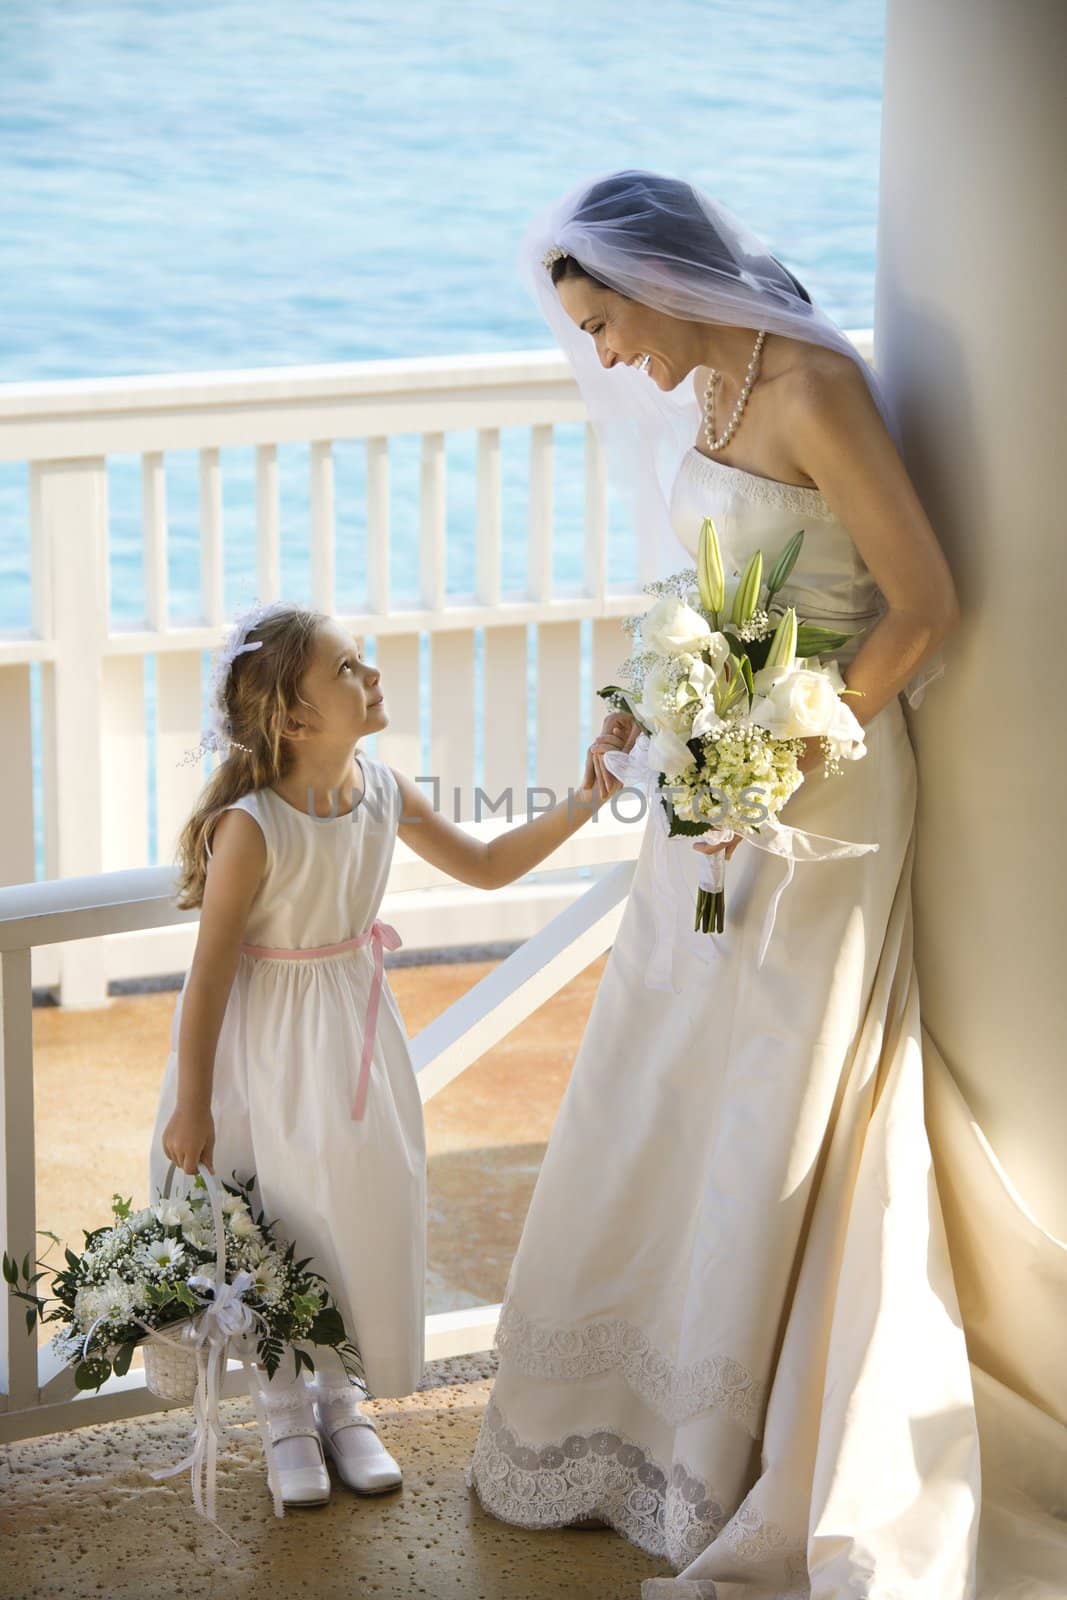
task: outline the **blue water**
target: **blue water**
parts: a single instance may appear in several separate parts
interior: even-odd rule
[[[514,256],[528,215],[585,177],[619,166],[643,165],[693,179],[746,219],[845,328],[872,322],[883,15],[882,0],[665,1],[636,10],[615,0],[535,0],[448,7],[435,0],[303,0],[297,7],[263,0],[8,0],[0,10],[0,322],[2,382],[480,352],[545,346],[550,339],[515,277]],[[138,627],[143,610],[138,462],[120,457],[109,469],[111,627]],[[171,623],[196,620],[198,576],[196,458],[168,455]],[[22,632],[29,623],[26,469],[0,464],[0,632]],[[241,604],[255,586],[251,451],[223,451],[227,604]],[[359,609],[363,595],[361,446],[338,446],[338,612]],[[473,570],[473,436],[449,439],[449,594],[470,590]],[[282,593],[308,600],[306,450],[282,449]],[[580,429],[559,429],[555,577],[562,588],[580,581]],[[409,601],[417,537],[418,440],[393,441],[394,594]],[[525,436],[505,432],[505,587],[525,584]],[[629,582],[632,551],[615,538],[608,579]]]

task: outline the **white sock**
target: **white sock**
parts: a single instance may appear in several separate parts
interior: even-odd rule
[[[284,1368],[270,1381],[265,1372],[257,1368],[258,1378],[269,1421],[280,1424],[291,1423],[317,1431],[312,1389],[305,1383],[303,1373],[296,1377],[284,1374]],[[313,1467],[321,1464],[320,1448],[316,1438],[299,1436],[277,1440],[272,1445],[276,1465],[285,1470]]]

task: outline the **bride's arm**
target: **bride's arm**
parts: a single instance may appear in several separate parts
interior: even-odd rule
[[[915,489],[858,367],[846,358],[840,364],[818,363],[797,374],[789,399],[791,445],[800,471],[810,476],[848,531],[888,605],[885,615],[869,630],[852,661],[841,672],[848,688],[862,691],[863,698],[848,696],[848,705],[863,726],[889,704],[959,623],[960,609],[950,569]]]

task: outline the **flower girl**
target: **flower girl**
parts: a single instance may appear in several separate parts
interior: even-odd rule
[[[401,1017],[383,970],[383,951],[400,943],[394,930],[377,919],[396,837],[450,876],[485,889],[505,885],[536,867],[620,786],[601,764],[604,751],[623,747],[610,719],[589,748],[580,789],[534,820],[481,843],[437,813],[413,781],[358,750],[359,740],[388,725],[380,672],[362,658],[351,637],[328,616],[282,602],[254,607],[235,622],[214,665],[214,729],[201,744],[223,754],[178,841],[179,909],[201,908],[195,954],[177,1001],[151,1154],[150,1185],[158,1192],[170,1161],[191,1175],[200,1161],[227,1181],[255,1176],[256,1201],[328,1284],[363,1363],[365,1387],[329,1348],[313,1346],[314,1378],[291,1347],[272,1376],[257,1368],[284,1504],[320,1504],[329,1498],[328,1453],[342,1481],[360,1493],[378,1493],[401,1484],[401,1470],[358,1403],[361,1398],[407,1395],[420,1381],[424,1362],[425,1148],[421,1100]]]

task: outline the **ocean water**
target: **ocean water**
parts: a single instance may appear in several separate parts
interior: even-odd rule
[[[868,326],[872,318],[883,28],[882,0],[669,0],[637,10],[608,0],[511,0],[446,8],[433,0],[303,0],[299,6],[267,0],[8,0],[0,10],[0,382],[252,367],[545,347],[551,339],[516,278],[515,255],[528,215],[587,176],[638,165],[693,179],[745,219],[844,327]],[[120,457],[109,468],[110,626],[138,627],[143,613],[139,463]],[[181,451],[167,456],[171,623],[197,620],[197,460]],[[0,463],[0,634],[29,628],[26,472]],[[255,586],[252,452],[223,451],[227,605],[241,604]],[[357,610],[363,593],[361,446],[338,445],[338,611]],[[474,438],[449,439],[448,584],[451,595],[471,589],[474,541]],[[308,600],[306,449],[282,449],[282,593]],[[580,429],[559,429],[554,575],[562,589],[580,580]],[[398,438],[392,446],[394,594],[409,601],[417,537],[418,440]],[[525,437],[504,433],[505,588],[525,583]],[[614,513],[608,579],[627,583],[632,559]]]

